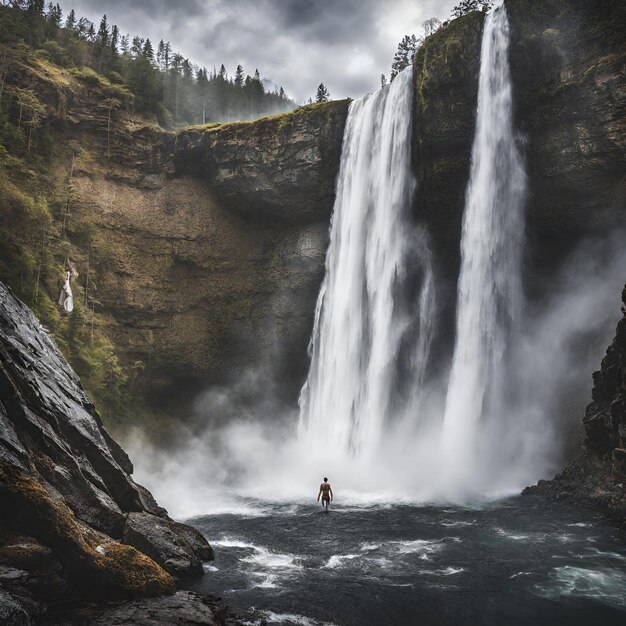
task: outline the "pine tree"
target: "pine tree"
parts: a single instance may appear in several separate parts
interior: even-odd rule
[[[243,88],[244,84],[244,73],[242,65],[238,64],[236,69],[234,83],[238,88]]]
[[[413,58],[418,48],[422,43],[422,39],[418,38],[414,35],[405,35],[399,44],[393,60],[391,72],[391,79],[392,81],[399,73],[413,62]]]
[[[119,35],[119,29],[117,25],[113,25],[111,30],[110,41],[110,48],[114,56],[118,55]]]
[[[97,38],[97,44],[103,48],[107,46],[109,42],[109,29],[107,21],[107,17],[105,13],[102,18],[98,31]]]
[[[157,68],[162,72],[164,68],[163,65],[163,61],[165,44],[163,39],[161,39],[157,47],[156,56],[156,62]]]
[[[330,94],[328,89],[322,81],[317,89],[315,100],[316,103],[328,102],[330,98]]]
[[[77,25],[77,22],[74,9],[71,9],[66,19],[65,26],[68,30],[75,30]]]
[[[142,53],[145,58],[151,63],[154,63],[154,53],[152,45],[150,39],[148,38],[145,42],[143,48]]]
[[[131,56],[134,60],[138,58],[143,54],[143,49],[144,39],[138,36],[134,36],[132,40],[130,51]]]
[[[387,79],[384,73],[382,73],[380,79],[381,84],[381,88],[385,87],[387,83]]]
[[[472,12],[481,10],[485,12],[491,8],[493,4],[492,0],[462,0],[453,8],[452,12],[453,16],[457,18]]]

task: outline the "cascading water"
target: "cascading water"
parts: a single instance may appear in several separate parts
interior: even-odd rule
[[[324,282],[319,295],[310,349],[311,359],[310,371],[300,399],[300,438],[309,452],[318,451],[324,460],[347,456],[366,459],[379,451],[381,441],[408,405],[412,405],[424,379],[433,332],[434,288],[426,235],[410,222],[410,209],[415,183],[411,170],[412,69],[408,67],[387,87],[351,104],[344,139]],[[416,281],[421,285],[418,295],[410,297],[408,285]],[[401,385],[402,376],[411,378],[408,385]]]
[[[474,489],[482,490],[493,477],[495,450],[502,451],[504,442],[497,435],[507,418],[503,400],[507,373],[507,355],[521,311],[521,263],[524,223],[523,211],[526,183],[523,159],[517,147],[513,125],[513,98],[508,58],[509,26],[506,8],[501,4],[486,17],[482,43],[476,132],[472,154],[471,175],[467,191],[461,243],[462,261],[458,289],[456,345],[448,388],[443,428],[443,460],[449,483],[471,483]]]

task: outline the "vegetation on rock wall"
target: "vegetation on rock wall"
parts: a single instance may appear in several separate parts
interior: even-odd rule
[[[143,363],[122,364],[111,340],[103,330],[98,291],[100,271],[107,259],[107,241],[94,239],[91,225],[74,219],[77,197],[73,176],[79,169],[88,169],[93,157],[91,151],[69,135],[60,144],[59,133],[67,132],[77,113],[67,105],[84,99],[90,104],[79,113],[94,125],[100,140],[96,149],[105,159],[112,156],[112,121],[118,109],[133,99],[131,93],[88,68],[66,70],[52,63],[45,52],[22,43],[14,48],[1,47],[4,72],[0,77],[2,88],[0,103],[0,190],[0,279],[10,285],[21,299],[32,307],[44,325],[51,331],[107,417],[122,412],[128,401],[131,386],[142,369]],[[74,293],[74,312],[70,315],[63,314],[56,303],[66,270],[71,270]]]

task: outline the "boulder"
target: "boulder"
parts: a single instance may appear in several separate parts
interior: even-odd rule
[[[212,548],[202,534],[194,528],[143,512],[143,513],[128,513],[123,535],[124,542],[135,547],[152,558],[174,576],[180,577],[194,575],[201,575],[203,571],[202,561],[213,560],[214,556]]]

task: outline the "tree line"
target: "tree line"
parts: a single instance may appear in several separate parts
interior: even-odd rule
[[[167,127],[235,120],[247,120],[294,109],[296,103],[289,98],[282,87],[267,89],[257,68],[250,76],[240,64],[230,76],[224,66],[209,68],[191,62],[173,48],[169,41],[160,40],[157,44],[138,35],[122,34],[117,25],[108,23],[107,15],[103,16],[98,26],[84,17],[79,17],[73,8],[65,17],[59,4],[47,3],[42,0],[2,0],[0,16],[0,44],[13,47],[22,42],[33,48],[45,51],[52,62],[67,68],[89,68],[112,83],[126,88],[132,95],[132,105],[137,112],[155,114],[160,124]]]

